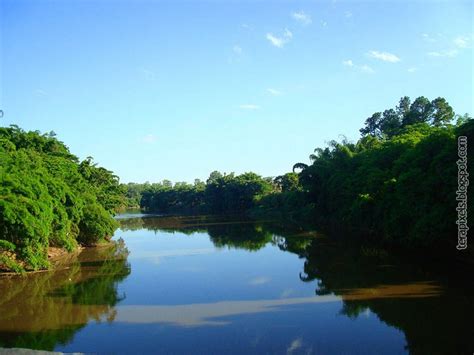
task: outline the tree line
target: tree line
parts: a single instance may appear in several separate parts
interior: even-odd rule
[[[319,228],[336,235],[368,238],[376,242],[411,247],[443,247],[456,242],[456,233],[457,137],[461,135],[471,138],[474,127],[472,117],[456,115],[453,109],[444,98],[428,99],[420,96],[412,102],[409,97],[402,97],[394,108],[375,113],[366,119],[364,125],[360,130],[361,137],[356,143],[344,139],[340,142],[332,141],[324,148],[316,148],[310,156],[310,163],[296,163],[292,171],[274,178],[265,178],[251,172],[239,175],[213,172],[205,183],[197,179],[194,184],[164,182],[152,184],[128,184],[127,189],[127,200],[133,199],[145,211],[171,214],[192,213],[249,214],[253,216],[274,216],[290,218],[314,224]],[[473,167],[472,154],[468,154],[468,166]],[[468,215],[473,215],[470,205]]]
[[[443,97],[431,101],[421,96],[412,102],[404,96],[395,108],[375,113],[366,119],[359,141],[331,141],[325,148],[317,148],[310,156],[310,164],[297,163],[290,172],[274,178],[264,177],[252,172],[241,174],[212,172],[206,181],[195,180],[193,184],[164,182],[120,185],[119,178],[110,171],[96,165],[91,157],[81,161],[71,153],[65,144],[57,139],[54,133],[27,132],[15,126],[0,129],[0,269],[16,270],[48,268],[48,247],[60,247],[72,252],[78,245],[92,245],[109,238],[117,227],[113,214],[126,205],[150,212],[169,214],[248,214],[252,216],[276,216],[311,223],[320,229],[341,236],[359,236],[390,245],[443,247],[456,243],[457,136],[465,136],[471,141],[474,125],[472,118],[467,115],[458,116]],[[474,165],[469,144],[468,169]],[[472,204],[468,204],[468,215],[472,215]]]
[[[119,178],[110,171],[96,165],[90,156],[81,162],[75,155],[71,154],[67,146],[56,138],[54,132],[43,134],[37,131],[28,133],[17,126],[0,127],[0,269],[20,271],[27,269],[35,270],[49,267],[48,254],[48,247],[60,247],[72,252],[78,245],[92,245],[112,236],[118,224],[112,216],[125,202],[125,189],[119,182]]]
[[[140,185],[141,189],[140,207],[146,211],[170,214],[186,213],[191,214],[203,213],[218,214],[227,214],[244,213],[253,207],[257,200],[272,191],[274,187],[271,179],[266,179],[252,172],[237,175],[233,173],[227,174],[214,171],[210,175],[206,182],[196,179],[193,185],[181,181],[173,185],[168,179],[158,183]],[[138,184],[128,184],[132,191],[136,190]]]

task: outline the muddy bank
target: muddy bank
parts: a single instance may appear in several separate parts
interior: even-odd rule
[[[90,246],[78,246],[74,251],[70,252],[63,248],[53,247],[49,247],[47,252],[48,260],[51,266],[47,269],[33,270],[29,270],[23,262],[16,259],[16,254],[9,252],[0,252],[0,276],[17,275],[20,273],[27,274],[46,272],[67,267],[80,254],[85,250],[92,250],[111,246],[115,242],[109,241]],[[25,271],[19,272],[9,266],[5,259],[11,260],[21,266]]]

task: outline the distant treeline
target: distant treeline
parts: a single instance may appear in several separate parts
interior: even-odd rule
[[[0,269],[20,271],[26,269],[39,269],[48,267],[48,247],[60,247],[72,251],[78,244],[91,245],[112,236],[117,226],[112,216],[115,210],[124,204],[125,188],[119,184],[119,178],[104,168],[96,166],[90,157],[81,162],[69,150],[63,143],[56,139],[54,133],[42,134],[38,132],[26,132],[15,125],[8,128],[0,128]]]
[[[310,164],[296,163],[292,171],[275,178],[265,178],[251,172],[239,175],[212,172],[206,182],[196,180],[194,184],[164,182],[151,184],[127,184],[127,198],[130,205],[138,205],[146,211],[171,214],[186,213],[217,213],[226,214],[239,213],[257,216],[278,216],[311,222],[326,231],[368,238],[388,244],[416,247],[440,247],[457,242],[456,222],[457,156],[457,137],[463,135],[471,141],[474,125],[472,117],[455,115],[454,111],[444,98],[437,98],[431,101],[424,97],[419,97],[412,102],[409,97],[402,97],[395,108],[375,113],[366,119],[364,127],[360,131],[362,136],[356,143],[345,140],[341,142],[331,141],[326,148],[317,148],[310,157]],[[471,148],[469,148],[468,166],[473,167]],[[471,206],[467,215],[473,215]]]
[[[216,171],[211,173],[206,182],[195,180],[194,184],[180,182],[173,184],[169,181],[165,180],[159,183],[147,184],[137,184],[131,183],[127,185],[128,190],[127,197],[133,201],[130,205],[136,202],[136,195],[140,194],[140,207],[146,211],[170,214],[186,213],[191,214],[203,213],[218,214],[227,214],[244,213],[253,207],[258,199],[274,191],[275,187],[271,178],[264,178],[254,173],[247,173],[235,176],[234,173],[224,174]]]

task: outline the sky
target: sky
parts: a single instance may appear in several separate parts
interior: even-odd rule
[[[394,107],[402,96],[435,98],[444,96],[458,114],[473,113],[473,5],[471,1],[348,1],[338,0],[296,1],[116,1],[106,0],[82,1],[0,0],[0,108],[4,113],[0,126],[16,124],[26,130],[52,131],[81,159],[91,155],[98,164],[116,173],[123,182],[193,181],[197,178],[205,180],[212,171],[243,173],[253,171],[263,176],[275,176],[290,171],[296,162],[305,162],[316,147],[324,147],[331,139],[357,140],[365,119],[375,112]]]

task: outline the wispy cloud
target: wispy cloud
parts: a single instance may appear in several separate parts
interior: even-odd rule
[[[411,67],[406,70],[410,73],[413,73],[417,71],[417,68],[415,67]]]
[[[464,49],[469,47],[469,43],[470,39],[467,37],[463,36],[459,36],[453,40],[454,45],[459,48]]]
[[[344,66],[358,70],[365,73],[372,74],[376,72],[369,66],[365,64],[361,65],[359,65],[355,64],[352,60],[348,59],[349,60],[344,60],[342,63]]]
[[[370,66],[366,65],[362,65],[362,66],[357,67],[363,72],[371,74],[375,73],[375,72]]]
[[[283,48],[285,44],[289,42],[293,36],[292,32],[287,29],[286,29],[281,37],[278,37],[271,33],[267,33],[266,35],[266,39],[270,41],[272,45],[279,48]]]
[[[267,33],[266,38],[268,40],[273,44],[271,45],[277,46],[275,47],[281,48],[284,46],[285,42],[286,41],[282,38],[277,37],[275,36],[271,33]]]
[[[300,23],[304,25],[308,25],[312,23],[312,20],[310,15],[302,11],[298,11],[300,12],[293,12],[291,16],[293,17],[293,19]]]
[[[424,40],[428,42],[432,42],[432,43],[437,41],[437,39],[436,39],[430,35],[426,33],[422,33],[422,35],[421,35]]]
[[[239,106],[240,109],[245,110],[259,110],[260,108],[260,106],[255,104],[243,104]]]
[[[149,135],[145,135],[142,139],[143,144],[144,143],[151,144],[155,143],[157,141],[157,137],[156,136],[152,134],[147,134]]]
[[[40,89],[36,89],[34,92],[35,95],[41,97],[46,97],[50,95],[45,91]]]
[[[392,63],[395,63],[400,61],[400,58],[397,56],[391,53],[386,52],[382,52],[374,50],[372,50],[367,53],[367,55],[370,57],[379,60]]]
[[[437,51],[427,52],[428,56],[435,57],[455,57],[459,52],[459,51],[455,49],[450,49],[452,50]]]
[[[354,65],[353,61],[351,60],[345,60],[342,62],[344,66],[353,67]]]
[[[352,12],[348,11],[345,11],[344,16],[347,18],[351,18],[353,16]]]
[[[274,96],[277,96],[282,95],[282,92],[276,89],[272,88],[268,88],[267,91],[270,94]]]
[[[432,38],[427,34],[423,34],[423,38],[431,42],[435,42],[444,43],[444,49],[436,50],[428,52],[427,51],[427,55],[431,57],[444,57],[451,58],[455,57],[459,54],[464,50],[470,48],[471,37],[460,35],[451,40],[447,40],[444,36],[439,35],[437,36],[444,40],[440,41],[431,40]]]

